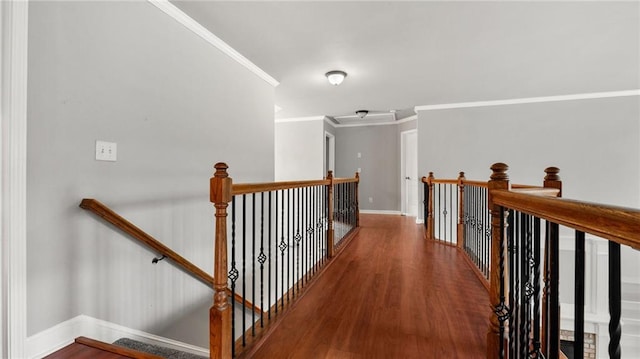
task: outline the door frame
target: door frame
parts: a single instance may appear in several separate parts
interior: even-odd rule
[[[326,177],[327,173],[327,169],[333,171],[335,177],[335,135],[325,130],[324,132],[323,145],[323,170],[324,172],[323,177]],[[329,159],[327,164],[327,152],[328,150],[328,155]],[[329,147],[327,149],[327,139],[329,143]]]
[[[401,211],[402,215],[408,215],[408,208],[407,193],[408,195],[407,186],[407,181],[405,180],[406,174],[406,168],[405,163],[406,155],[405,144],[407,135],[415,133],[416,135],[416,162],[417,160],[417,129],[413,129],[409,130],[400,132],[401,138],[401,169],[400,173],[401,177]],[[417,213],[415,218],[417,219],[419,213]],[[417,203],[418,198],[414,199]],[[418,212],[419,212],[419,205],[418,207]],[[418,205],[418,203],[415,204]]]
[[[2,159],[0,183],[0,283],[0,357],[8,357],[17,358],[24,357],[27,334],[27,312],[26,197],[27,181],[26,177],[27,155],[27,85],[28,0],[22,1],[0,1],[0,8],[0,72],[0,87],[2,95],[0,103],[0,136],[1,140],[0,155]]]

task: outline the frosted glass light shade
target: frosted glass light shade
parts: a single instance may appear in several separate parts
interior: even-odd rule
[[[335,70],[334,71],[330,71],[325,74],[328,80],[331,84],[336,86],[342,83],[347,75],[347,73],[343,71]]]

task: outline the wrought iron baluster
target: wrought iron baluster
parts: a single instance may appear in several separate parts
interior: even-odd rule
[[[285,220],[285,204],[289,201],[285,201],[285,197],[286,191],[282,189],[281,196],[281,241],[280,239],[279,249],[281,253],[281,294],[280,298],[281,304],[281,309],[284,309],[285,291],[285,251],[287,247],[287,244],[285,240],[286,233]]]
[[[442,240],[441,229],[441,217],[442,219],[441,212],[441,196],[442,198],[441,189],[441,184],[438,183],[437,185],[438,191],[438,212],[437,210],[438,216],[438,234],[436,238],[440,240]]]
[[[271,219],[273,215],[272,212],[272,192],[269,192],[268,199],[269,212],[268,217],[269,218],[268,225],[268,289],[268,307],[269,309],[267,315],[269,320],[271,319],[271,315],[272,301],[271,302],[272,294],[271,288],[272,270],[271,271],[272,266],[272,223]],[[276,225],[273,226],[276,231],[275,238],[277,238],[277,192],[275,194],[276,196],[275,203],[276,201],[275,216],[273,223]],[[277,271],[277,263],[275,267]],[[275,291],[277,294],[277,289]],[[277,255],[276,260],[277,262]]]
[[[238,271],[236,267],[236,198],[234,195],[232,198],[231,223],[232,223],[231,248],[231,268],[229,272],[228,277],[231,282],[231,294],[232,298],[235,298],[235,294],[236,282],[238,278]],[[232,333],[235,333],[235,305],[231,305],[231,311]],[[235,345],[233,345],[234,339],[234,335],[231,336],[232,343],[231,347],[232,351],[232,356],[235,357]]]
[[[267,258],[264,252],[264,192],[261,192],[260,195],[261,202],[260,211],[260,253],[258,257],[258,260],[260,264],[260,308],[264,308],[264,264]],[[260,326],[264,328],[264,320],[263,311],[261,311],[260,316]]]
[[[574,296],[575,300],[574,317],[574,356],[576,359],[580,359],[584,357],[584,312],[585,290],[585,279],[584,275],[585,271],[585,233],[580,231],[575,231],[575,281]]]
[[[550,280],[549,317],[550,315],[548,333],[549,331],[549,339],[548,346],[549,350],[548,357],[550,359],[557,359],[559,356],[560,346],[559,342],[560,332],[560,318],[559,287],[559,225],[555,223],[549,223],[550,255]]]
[[[610,339],[608,348],[609,356],[613,359],[621,359],[621,349],[620,345],[621,335],[621,327],[620,323],[621,315],[621,267],[620,244],[609,240],[609,309],[610,313],[609,332]]]
[[[292,223],[293,221],[293,200],[292,191],[290,188],[288,191],[288,199],[289,205],[287,209],[288,215],[287,230],[288,228],[287,249],[287,285],[286,290],[287,298],[287,302],[291,301],[290,300],[291,284],[290,286],[291,276],[292,254],[295,252],[290,249],[290,246],[293,241],[294,231]]]
[[[246,289],[246,228],[246,195],[242,195],[242,260],[242,273],[241,277],[242,281],[242,342],[242,347],[246,346],[246,339],[245,335],[246,329]]]
[[[519,319],[520,323],[519,332],[519,357],[526,358],[529,352],[529,334],[530,330],[529,317],[529,301],[530,297],[529,278],[529,259],[530,247],[529,216],[521,212],[520,217],[520,259],[519,263],[520,269],[520,310]]]
[[[500,206],[500,242],[499,265],[499,295],[500,301],[499,305],[494,309],[497,316],[499,325],[499,359],[504,359],[505,357],[504,339],[505,333],[505,323],[509,318],[509,310],[505,303],[505,273],[504,262],[505,242],[508,240],[505,237],[505,209]],[[509,220],[512,219],[510,215]]]
[[[533,270],[534,297],[533,302],[533,316],[534,320],[533,325],[533,332],[532,351],[531,358],[544,358],[541,349],[540,330],[541,332],[541,312],[540,308],[541,294],[541,236],[540,230],[541,224],[540,218],[534,217],[533,234],[533,261],[534,265]]]
[[[511,220],[509,228],[509,239],[508,248],[510,260],[509,263],[509,307],[511,312],[511,316],[509,322],[509,358],[517,358],[516,350],[517,346],[517,332],[518,324],[517,320],[518,314],[518,291],[517,252],[516,246],[519,241],[517,237],[518,231],[518,213],[514,211],[510,215]]]
[[[251,295],[252,297],[251,302],[253,306],[256,303],[255,296],[256,291],[255,280],[255,267],[256,259],[255,255],[256,251],[256,195],[254,192],[252,195],[252,234],[251,238],[252,246],[251,257],[252,275],[252,279]],[[255,310],[251,310],[252,323],[255,323]],[[252,332],[252,336],[255,336],[255,325],[251,325]]]
[[[427,183],[423,181],[423,193],[424,197],[423,204],[423,214],[425,231],[427,230],[428,226],[428,204],[430,199],[429,196],[429,188]]]
[[[457,186],[457,184],[455,185],[449,185],[449,205],[450,211],[449,209],[450,214],[449,219],[449,223],[450,243],[452,243],[453,244],[455,236],[453,234],[453,230],[454,214],[457,212],[454,212],[453,205],[453,198],[454,186]]]

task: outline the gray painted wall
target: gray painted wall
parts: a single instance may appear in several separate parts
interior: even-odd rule
[[[488,168],[495,162],[504,162],[510,166],[509,176],[512,183],[541,184],[544,176],[544,167],[559,166],[563,187],[563,197],[633,207],[639,207],[640,159],[640,96],[528,104],[429,111],[418,112],[419,169],[424,175],[433,170],[437,178],[456,178],[459,170],[465,171],[467,179],[487,180],[492,172]],[[637,279],[640,268],[640,253],[623,247],[622,271],[624,277]]]
[[[563,192],[564,197],[629,206],[638,206],[640,165],[639,97],[626,97],[456,109],[429,111],[420,111],[418,115],[419,143],[419,170],[425,174],[432,170],[438,178],[456,178],[459,171],[465,171],[467,179],[487,180],[491,173],[489,169],[492,163],[500,161],[510,165],[509,176],[512,181],[518,183],[542,183],[545,167],[556,166],[561,169],[560,175],[564,183]]]
[[[374,210],[399,211],[400,184],[399,179],[400,164],[399,137],[397,126],[366,126],[364,127],[346,127],[338,128],[336,132],[336,175],[340,177],[352,177],[357,170],[361,168],[359,191],[360,208],[364,210]],[[356,156],[361,152],[361,157]]]
[[[207,347],[206,332],[198,334],[171,331],[173,323],[199,309],[205,317],[213,292],[165,261],[153,266],[150,260],[156,255],[77,207],[82,197],[92,197],[100,200],[208,272],[212,273],[213,237],[213,210],[208,201],[208,182],[215,162],[224,161],[230,165],[230,174],[236,182],[271,181],[274,176],[274,131],[273,116],[274,88],[147,2],[32,2],[29,7],[28,152],[27,216],[28,336],[83,313],[84,314],[140,330]],[[94,160],[95,140],[113,141],[118,143],[118,162],[98,162]]]
[[[313,121],[291,122],[280,122],[275,124],[275,177],[276,181],[322,179],[324,175],[323,163],[324,139],[323,125],[324,121],[320,120]]]

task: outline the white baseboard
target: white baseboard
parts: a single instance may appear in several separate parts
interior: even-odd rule
[[[199,355],[209,357],[209,353],[208,349],[184,343],[126,327],[113,323],[101,320],[84,315],[80,315],[27,338],[25,344],[25,353],[27,358],[41,358],[56,351],[73,342],[76,337],[83,336],[108,343],[112,343],[118,339],[125,337],[144,342]]]
[[[401,215],[401,213],[400,211],[388,210],[365,210],[361,209],[358,211],[362,214],[375,214],[394,215]]]

